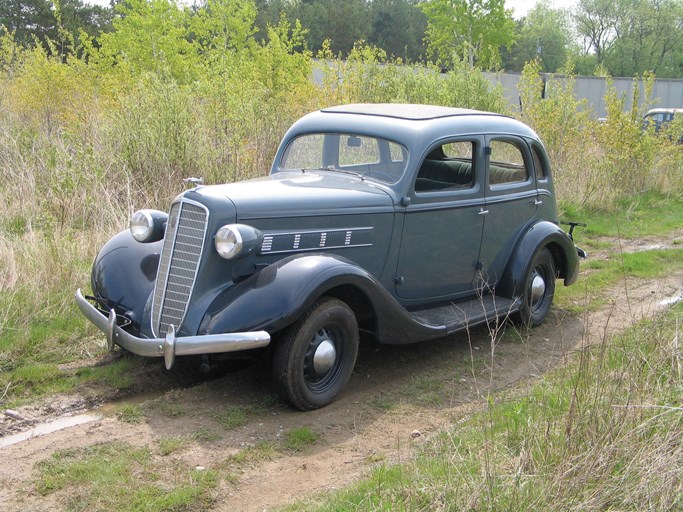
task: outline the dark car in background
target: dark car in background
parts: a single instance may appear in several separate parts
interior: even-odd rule
[[[656,108],[648,111],[643,117],[643,127],[647,130],[651,125],[656,133],[671,126],[675,119],[678,120],[683,119],[683,108]],[[681,133],[677,138],[679,144],[683,144],[683,133]]]
[[[482,323],[512,316],[531,327],[543,322],[551,307],[557,278],[570,286],[577,278],[580,251],[559,224],[550,166],[542,142],[529,127],[511,118],[486,112],[424,105],[358,104],[323,109],[303,117],[286,132],[268,177],[223,185],[199,186],[178,195],[167,212],[143,209],[132,214],[130,229],[115,235],[99,252],[92,269],[90,297],[75,293],[80,310],[105,333],[110,349],[117,345],[142,356],[163,357],[169,369],[177,357],[196,355],[217,357],[238,351],[265,352],[272,360],[274,384],[285,402],[304,410],[326,406],[343,390],[352,373],[358,350],[359,331],[372,333],[380,343],[403,344],[440,338]]]

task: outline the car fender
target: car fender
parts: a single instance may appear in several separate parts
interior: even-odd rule
[[[399,344],[440,337],[446,334],[445,326],[426,325],[416,320],[393,298],[376,278],[351,261],[337,255],[317,254],[295,255],[278,261],[222,292],[209,307],[199,327],[198,334],[210,334],[264,330],[272,334],[284,329],[296,321],[320,296],[328,294],[333,295],[339,290],[353,288],[353,293],[362,295],[364,302],[373,310],[372,315],[376,320],[376,334],[379,341]]]
[[[141,243],[135,240],[128,230],[124,230],[110,239],[99,252],[93,264],[91,276],[91,284],[94,295],[104,309],[114,309],[119,314],[123,315],[132,321],[135,330],[139,332],[145,309],[146,304],[153,290],[158,268],[160,254],[163,242]]]
[[[531,226],[520,238],[505,269],[500,283],[496,288],[496,292],[503,296],[510,297],[515,297],[523,295],[524,277],[530,263],[541,250],[546,247],[551,251],[559,277],[564,279],[564,284],[567,286],[575,282],[578,276],[578,269],[579,259],[576,247],[571,239],[564,230],[554,223],[547,221],[539,221]]]

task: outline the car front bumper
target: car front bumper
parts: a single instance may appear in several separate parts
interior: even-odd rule
[[[259,331],[240,333],[226,333],[192,336],[177,337],[173,325],[169,330],[164,338],[139,338],[132,335],[117,325],[117,315],[112,308],[108,317],[104,315],[87,300],[78,288],[75,294],[77,304],[82,313],[99,329],[106,335],[108,349],[113,350],[115,344],[137,355],[148,357],[164,357],[166,368],[170,369],[174,364],[175,356],[233,352],[264,347],[270,344],[271,337],[266,331]]]

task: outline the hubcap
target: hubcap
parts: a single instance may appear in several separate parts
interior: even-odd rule
[[[328,339],[324,339],[317,347],[313,356],[313,368],[318,375],[325,375],[333,366],[336,359],[336,350],[334,344]]]
[[[531,302],[532,306],[536,305],[542,300],[545,293],[546,288],[545,281],[540,275],[534,275],[531,285]]]

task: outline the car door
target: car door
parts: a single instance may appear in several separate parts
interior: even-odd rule
[[[485,194],[486,198],[482,244],[479,258],[482,271],[481,275],[484,285],[493,286],[500,279],[510,255],[520,235],[535,217],[540,202],[536,188],[532,157],[527,144],[523,139],[509,136],[501,137],[488,136],[486,140],[485,161],[486,173]]]
[[[484,196],[483,187],[484,171],[481,167],[484,138],[474,138],[446,140],[431,147],[422,162],[413,185],[409,204],[405,209],[404,223],[396,276],[396,294],[403,299],[424,301],[451,298],[471,291],[479,253],[483,223]]]

